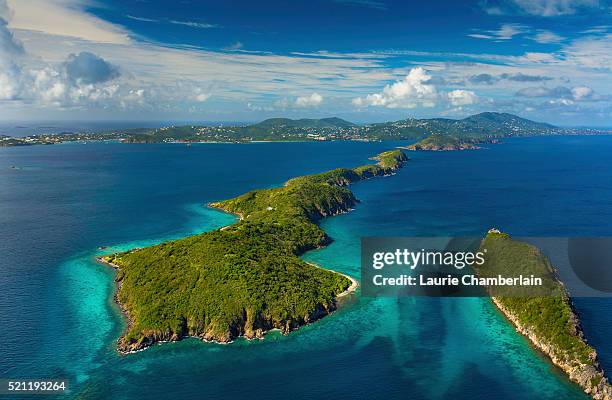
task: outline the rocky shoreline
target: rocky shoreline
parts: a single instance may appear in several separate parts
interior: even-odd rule
[[[500,274],[511,277],[517,274],[531,274],[538,277],[542,281],[539,285],[528,290],[495,286],[486,287],[492,302],[496,307],[515,328],[517,332],[526,337],[534,347],[543,353],[575,383],[595,400],[612,400],[612,388],[599,362],[595,349],[588,344],[581,326],[579,317],[572,302],[569,292],[558,276],[556,269],[539,249],[528,243],[513,239],[507,234],[493,228],[488,231],[480,246],[481,251],[487,252],[484,263],[474,267],[479,276],[488,277]]]
[[[136,344],[127,342],[123,336],[117,339],[117,352],[124,355],[136,353],[145,350],[153,345],[179,341],[185,338],[195,338],[207,343],[225,344],[229,344],[239,337],[248,340],[258,339],[263,340],[266,334],[271,331],[278,330],[284,335],[296,330],[303,326],[308,325],[330,314],[337,309],[338,304],[334,304],[332,308],[322,309],[303,324],[295,325],[278,325],[272,324],[265,327],[260,327],[252,330],[242,329],[242,333],[234,337],[224,337],[220,338],[208,333],[200,333],[202,334],[191,333],[183,335],[167,332],[163,333],[157,332],[153,332]],[[128,332],[133,324],[133,320],[127,308],[123,305],[119,299],[118,294],[121,287],[121,279],[116,276],[115,280],[117,287],[113,299],[120,309],[126,320],[127,324],[125,331]],[[354,293],[359,286],[357,280],[348,275],[332,270],[326,269],[315,264],[308,262],[308,264],[343,276],[351,281],[351,285],[342,292],[336,295],[336,300],[340,299]],[[102,257],[96,257],[97,262],[109,266],[119,272],[121,267],[113,263],[106,260]]]
[[[599,363],[597,358],[597,354],[594,350],[590,356],[590,364],[577,363],[557,357],[553,347],[539,338],[532,330],[521,324],[517,316],[509,310],[495,297],[491,297],[492,301],[501,313],[509,320],[519,333],[528,338],[531,343],[539,350],[548,356],[552,363],[558,367],[566,373],[570,380],[579,385],[586,393],[590,395],[596,400],[612,400],[612,388]],[[574,310],[573,317],[574,327],[578,336],[585,342],[584,335],[580,325],[578,317]]]

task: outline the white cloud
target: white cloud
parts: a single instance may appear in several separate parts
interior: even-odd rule
[[[130,42],[128,35],[123,29],[98,18],[85,13],[80,10],[88,3],[84,0],[8,0],[8,6],[14,13],[14,17],[11,21],[10,27],[14,29],[38,31],[53,35],[75,37],[94,42],[106,43],[125,44]]]
[[[521,61],[537,63],[547,63],[559,61],[555,54],[548,53],[534,52],[527,52],[522,56],[522,60],[520,57],[517,61]]]
[[[599,98],[599,96],[594,92],[592,88],[585,86],[579,86],[571,89],[572,97],[573,95],[574,100],[578,101],[589,100],[595,100]]]
[[[516,5],[523,11],[528,14],[548,17],[552,17],[570,14],[574,14],[578,9],[586,7],[597,7],[599,4],[599,0],[513,0]]]
[[[193,99],[197,102],[201,103],[207,101],[212,95],[213,94],[208,91],[206,91],[200,88],[196,88],[195,90],[194,88],[194,95]]]
[[[545,30],[540,30],[536,35],[531,38],[533,40],[539,43],[546,44],[554,43],[558,43],[564,40],[565,38],[553,32]]]
[[[599,0],[487,0],[483,2],[486,11],[490,14],[494,15],[515,14],[525,14],[546,17],[555,17],[565,15],[573,14],[582,9],[595,8],[601,5]]]
[[[195,100],[199,102],[203,102],[210,98],[210,94],[201,93],[201,94],[196,95]]]
[[[519,24],[503,24],[498,31],[494,31],[495,35],[498,39],[504,40],[508,40],[517,35],[523,33],[527,31],[527,27],[523,25]]]
[[[317,106],[321,104],[323,100],[323,97],[314,91],[310,96],[301,96],[296,99],[295,104],[298,107],[310,107]]]
[[[599,101],[605,99],[605,97],[598,94],[592,88],[582,85],[584,86],[577,86],[570,88],[562,86],[552,87],[529,87],[519,90],[515,95],[522,97],[528,97],[532,98],[541,97],[556,98],[557,102],[563,99],[574,102],[595,101]]]
[[[508,23],[506,24],[502,24],[499,29],[493,30],[483,31],[483,33],[478,33],[468,34],[469,37],[481,39],[500,40],[511,40],[514,36],[528,32],[529,28],[527,26],[520,24]]]
[[[190,21],[170,20],[168,21],[172,24],[181,25],[195,28],[199,28],[203,29],[214,28],[218,26],[214,24],[196,22]]]
[[[17,76],[18,72],[5,69],[5,70],[0,72],[0,100],[12,100],[17,98],[20,90],[17,79],[19,79]]]
[[[478,97],[473,91],[465,90],[454,90],[448,93],[447,92],[447,97],[450,102],[453,106],[459,106],[470,105],[478,103]]]
[[[127,14],[129,15],[125,15],[125,17],[134,20],[144,22],[159,22],[157,21],[159,20],[142,17],[140,17],[131,15]]]
[[[438,94],[435,86],[429,83],[431,76],[421,67],[417,67],[411,69],[404,79],[397,81],[392,84],[386,85],[380,93],[369,94],[365,98],[360,97],[353,99],[352,103],[357,106],[383,106],[389,108],[413,108],[419,105],[427,107],[434,107]]]
[[[30,70],[24,77],[24,83],[21,94],[22,98],[42,106],[53,106],[62,108],[108,105],[110,101],[115,101],[118,105],[130,99],[131,94],[129,89],[121,90],[120,86],[109,79],[95,82],[72,79],[66,69],[66,63],[53,66],[47,66],[43,68]]]
[[[600,34],[605,33],[609,31],[611,27],[608,25],[597,25],[599,26],[594,26],[588,29],[582,31],[579,33],[586,34]]]
[[[565,99],[563,98],[561,99],[557,99],[549,100],[548,103],[552,105],[560,105],[569,106],[575,104],[575,102],[569,99]]]
[[[589,37],[578,39],[563,49],[564,58],[566,62],[583,67],[599,69],[610,71],[612,67],[612,34],[609,33],[599,37]]]

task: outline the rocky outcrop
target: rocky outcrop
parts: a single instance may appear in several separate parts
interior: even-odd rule
[[[259,315],[254,317],[244,310],[242,318],[237,320],[231,325],[223,329],[199,326],[188,329],[185,323],[183,331],[175,332],[170,330],[164,331],[146,330],[137,338],[129,338],[122,335],[117,341],[117,351],[122,354],[128,354],[141,351],[157,343],[162,343],[179,341],[187,337],[196,338],[206,342],[212,342],[222,344],[228,344],[241,337],[248,339],[263,339],[265,334],[272,330],[278,330],[284,335],[298,329],[302,326],[315,322],[336,310],[338,304],[334,303],[329,305],[320,304],[313,313],[297,320],[292,319],[277,321],[266,319]],[[118,302],[124,313],[130,319],[126,309]]]
[[[476,137],[457,137],[450,135],[434,134],[416,143],[406,147],[401,147],[408,150],[417,151],[449,151],[472,150],[482,149],[481,144],[497,143],[497,139],[491,139]]]

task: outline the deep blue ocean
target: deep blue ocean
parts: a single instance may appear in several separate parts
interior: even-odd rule
[[[203,207],[206,202],[232,197],[252,189],[275,186],[294,176],[366,163],[370,157],[399,143],[334,142],[330,143],[298,143],[170,145],[71,144],[0,149],[0,378],[69,378],[71,397],[90,399],[248,398],[253,399],[415,399],[442,398],[465,399],[586,399],[582,392],[514,330],[485,298],[367,298],[356,295],[336,313],[287,336],[271,333],[262,341],[239,340],[229,345],[208,344],[192,339],[156,346],[136,354],[120,357],[113,348],[125,324],[113,301],[114,271],[95,262],[96,255],[177,238],[230,224],[235,217]],[[305,254],[305,259],[359,278],[360,236],[480,235],[493,225],[517,236],[612,236],[612,136],[510,139],[481,151],[437,153],[410,153],[411,160],[395,176],[361,182],[351,187],[361,202],[353,212],[324,220],[322,226],[335,240],[329,247]],[[575,299],[589,341],[598,349],[604,369],[612,372],[612,299]]]

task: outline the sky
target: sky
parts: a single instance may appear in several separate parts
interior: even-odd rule
[[[271,117],[312,118],[338,116],[358,123],[433,117],[460,118],[483,111],[511,112],[526,118],[567,126],[612,126],[612,0],[468,0],[464,1],[322,0],[295,1],[27,0],[0,0],[0,121],[162,121],[257,121]]]

